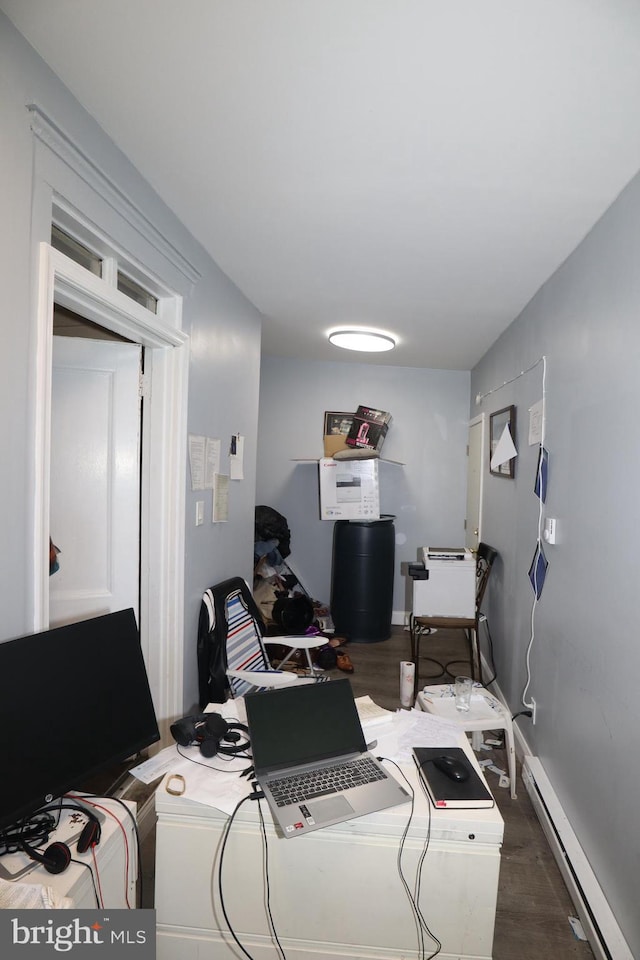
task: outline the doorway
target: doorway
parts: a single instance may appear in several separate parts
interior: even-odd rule
[[[141,398],[139,389],[143,348],[55,304],[53,319],[51,424],[50,511],[51,534],[58,553],[55,573],[51,576],[49,594],[49,627],[53,627],[132,607],[139,623],[140,485]]]
[[[162,731],[169,721],[183,713],[184,557],[184,452],[186,445],[188,338],[183,332],[134,302],[101,278],[94,275],[46,243],[40,244],[40,277],[37,315],[33,438],[34,442],[33,581],[33,630],[47,629],[49,623],[49,533],[51,526],[51,449],[53,341],[52,319],[54,302],[105,329],[143,347],[145,355],[143,422],[140,462],[140,566],[139,617],[140,637],[155,706]]]

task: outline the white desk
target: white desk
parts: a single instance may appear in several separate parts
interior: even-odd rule
[[[393,960],[416,956],[417,938],[412,912],[398,874],[396,862],[400,839],[409,815],[410,803],[292,839],[277,836],[266,801],[261,801],[268,838],[271,904],[275,925],[288,960],[359,958]],[[401,863],[411,888],[431,819],[431,836],[423,870],[420,905],[427,923],[442,943],[441,960],[487,960],[491,959],[503,824],[498,808],[483,810],[435,810],[423,796],[412,764],[404,768],[416,792],[415,811]],[[228,817],[218,809],[166,793],[164,781],[156,791],[157,826],[155,903],[157,914],[157,960],[200,960],[205,956],[226,960],[240,956],[223,916],[218,891],[218,872],[221,835]],[[242,944],[256,960],[272,960],[277,954],[268,930],[264,903],[263,852],[256,802],[244,803],[231,826],[224,857],[223,892],[227,913]]]

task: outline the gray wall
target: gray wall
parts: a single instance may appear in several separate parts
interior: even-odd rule
[[[188,431],[226,439],[237,430],[246,436],[245,480],[232,484],[229,523],[212,525],[209,501],[204,527],[195,528],[195,499],[203,497],[190,492],[185,450],[186,518],[185,622],[184,626],[185,708],[196,700],[195,639],[200,597],[205,587],[234,573],[251,577],[261,317],[209,258],[125,158],[5,18],[0,13],[0,128],[3,134],[0,155],[0,208],[3,226],[0,236],[0,277],[3,299],[0,362],[0,448],[3,452],[0,479],[2,549],[0,553],[0,640],[30,632],[32,617],[30,534],[33,510],[34,445],[29,417],[35,364],[33,353],[38,244],[49,239],[52,189],[60,193],[110,237],[183,295],[183,328],[191,337]],[[167,275],[172,272],[144,238],[120,223],[112,210],[61,162],[47,158],[45,150],[35,149],[25,103],[37,101],[88,157],[92,158],[201,276],[193,286],[182,278]]]
[[[535,611],[529,694],[537,701],[537,722],[518,720],[530,746],[543,764],[635,956],[640,956],[640,914],[637,907],[637,882],[640,870],[637,801],[640,785],[637,714],[640,649],[637,626],[640,565],[638,546],[640,447],[637,422],[640,393],[637,368],[640,347],[640,180],[635,179],[574,253],[476,367],[472,375],[471,397],[498,387],[544,355],[547,359],[546,396],[546,445],[551,456],[546,516],[558,518],[560,543],[545,548],[549,564],[546,585]],[[537,502],[532,492],[538,451],[526,445],[527,408],[542,396],[542,365],[471,408],[489,412],[513,402],[517,407],[520,442],[516,482],[488,477],[485,488],[484,537],[500,551],[501,558],[490,593],[488,610],[494,643],[499,683],[514,711],[521,707],[533,595],[527,577],[537,535]]]
[[[381,513],[395,515],[396,540],[394,616],[400,623],[411,604],[406,592],[411,582],[401,573],[401,565],[416,558],[419,547],[431,543],[463,543],[466,500],[466,446],[468,433],[469,373],[342,362],[306,362],[266,356],[262,359],[256,502],[273,507],[286,516],[292,533],[292,558],[302,581],[316,599],[329,603],[333,522],[319,520],[318,458],[322,456],[323,415],[326,410],[353,411],[360,403],[392,412],[393,418],[382,452],[385,458],[402,461],[403,466],[380,462]],[[295,463],[296,458],[309,457],[311,462]]]

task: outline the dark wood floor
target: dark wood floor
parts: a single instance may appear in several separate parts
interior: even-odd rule
[[[505,822],[493,955],[494,960],[594,960],[589,944],[575,938],[568,920],[575,911],[523,784],[519,779],[517,800],[511,800],[509,790],[497,787],[497,776],[487,771],[487,777]],[[399,663],[410,658],[409,633],[397,626],[389,640],[375,644],[350,643],[345,648],[355,668],[350,677],[355,697],[368,694],[381,706],[394,710],[399,709]],[[421,654],[429,653],[445,665],[458,657],[466,658],[466,645],[461,631],[442,631],[422,641]],[[440,683],[449,681],[449,675],[429,681],[427,676],[438,672],[434,665],[424,659],[420,675],[422,682]],[[504,750],[496,748],[494,755],[497,765],[506,770]],[[462,662],[450,666],[455,673],[469,674],[469,664]],[[332,671],[337,677],[341,671]]]

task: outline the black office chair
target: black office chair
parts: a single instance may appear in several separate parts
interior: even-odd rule
[[[411,658],[415,664],[414,697],[418,694],[419,687],[420,639],[436,629],[464,629],[469,644],[471,673],[474,679],[482,681],[480,660],[479,637],[479,626],[481,619],[481,607],[491,570],[498,553],[495,549],[481,542],[478,546],[476,557],[476,594],[475,617],[471,618],[444,616],[410,616]],[[449,668],[452,664],[468,661],[450,661],[445,666],[432,658],[425,658],[441,666],[441,672],[436,676],[429,677],[430,680],[438,679],[446,673],[450,673]]]

